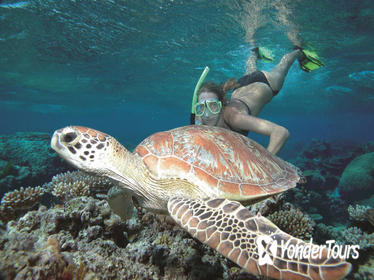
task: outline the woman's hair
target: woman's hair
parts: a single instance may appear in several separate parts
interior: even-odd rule
[[[202,85],[198,93],[198,97],[202,92],[211,92],[216,94],[218,98],[222,103],[224,106],[226,103],[226,93],[230,90],[237,87],[238,85],[236,79],[232,78],[219,85],[211,82],[207,82]]]

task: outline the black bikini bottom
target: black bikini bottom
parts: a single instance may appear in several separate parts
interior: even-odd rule
[[[234,90],[241,87],[246,86],[253,83],[258,82],[264,83],[270,87],[273,93],[273,97],[274,96],[280,91],[274,91],[271,87],[266,77],[262,71],[256,71],[252,73],[244,76],[239,79],[237,81],[239,85],[234,89]]]

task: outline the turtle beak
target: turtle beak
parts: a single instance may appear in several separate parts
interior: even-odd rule
[[[57,152],[63,149],[64,148],[62,144],[61,146],[60,140],[60,136],[62,132],[62,129],[60,129],[55,131],[51,139],[51,148]]]
[[[74,165],[76,165],[75,161],[74,160],[75,156],[77,156],[77,150],[74,146],[80,145],[79,144],[80,136],[76,129],[73,127],[66,127],[55,131],[51,139],[51,148],[54,150],[63,158]]]
[[[68,148],[78,143],[80,139],[79,135],[74,127],[65,127],[65,128],[57,130],[54,133],[51,140],[51,147],[57,152],[63,150],[64,148]]]
[[[64,133],[63,132],[64,129],[60,129],[55,131],[51,139],[51,148],[62,158],[70,163],[72,163],[70,159],[67,155],[69,154],[68,149],[68,148],[64,142],[62,141]]]

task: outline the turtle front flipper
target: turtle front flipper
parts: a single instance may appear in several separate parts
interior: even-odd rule
[[[168,210],[173,219],[194,237],[213,248],[251,273],[277,279],[314,279],[331,280],[341,279],[351,271],[351,264],[340,259],[328,257],[326,249],[322,249],[317,258],[298,256],[292,258],[284,248],[293,246],[306,247],[308,243],[288,235],[264,217],[253,215],[247,208],[243,207],[240,203],[221,198],[201,200],[175,197],[168,201]]]

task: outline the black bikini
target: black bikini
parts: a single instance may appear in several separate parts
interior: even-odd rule
[[[275,91],[271,88],[270,84],[267,79],[263,72],[259,71],[256,71],[252,73],[244,76],[239,79],[237,81],[239,85],[238,86],[234,88],[234,90],[239,88],[256,82],[260,82],[268,85],[271,89],[273,93],[273,96],[277,95],[279,91]]]
[[[280,91],[275,91],[271,88],[270,84],[267,79],[263,72],[259,71],[255,71],[250,74],[246,75],[237,80],[238,85],[233,89],[235,90],[239,88],[256,82],[260,82],[265,84],[269,86],[272,91],[274,97]],[[238,105],[234,107],[240,106],[246,109],[248,114],[251,115],[251,111],[247,104],[243,101],[239,99],[235,98],[232,98],[230,102],[227,106],[234,105],[235,102]],[[230,129],[239,133],[245,136],[249,135],[247,131],[240,130],[233,128],[226,123],[226,124]]]

